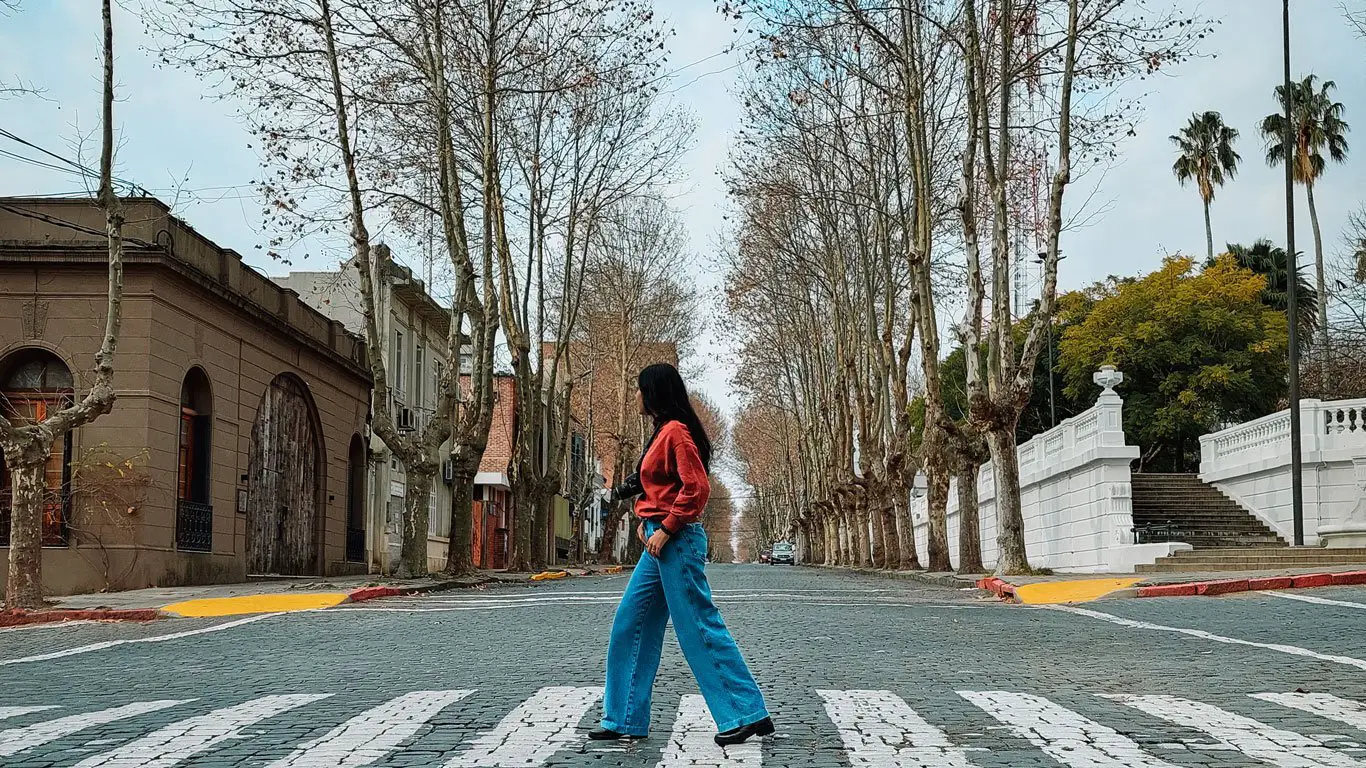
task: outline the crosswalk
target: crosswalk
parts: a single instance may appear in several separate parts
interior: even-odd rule
[[[1162,694],[1068,694],[1068,706],[1038,694],[1005,690],[959,690],[920,712],[891,690],[815,690],[809,716],[791,717],[801,706],[784,706],[775,747],[756,742],[722,749],[713,743],[714,725],[701,696],[682,696],[668,738],[644,743],[632,752],[631,761],[656,768],[758,768],[785,764],[784,739],[801,738],[812,750],[832,728],[839,738],[819,748],[839,751],[850,768],[975,768],[992,764],[990,753],[1040,753],[1031,765],[1054,764],[1071,768],[1183,768],[1210,764],[1267,765],[1279,768],[1366,768],[1366,703],[1326,693],[1249,693],[1246,706],[1218,706],[1191,698]],[[587,742],[584,737],[603,695],[599,687],[551,686],[536,691],[487,728],[458,743],[443,735],[442,713],[488,710],[489,702],[473,689],[411,691],[374,706],[353,706],[332,693],[282,693],[215,707],[195,699],[156,699],[78,713],[50,704],[0,705],[0,765],[41,765],[56,768],[165,768],[216,763],[214,753],[260,738],[270,744],[230,763],[265,768],[354,768],[388,764],[407,750],[417,751],[432,768],[531,768],[574,761],[577,753],[589,764],[595,751],[622,751],[622,746]],[[308,722],[272,733],[271,724],[291,712]],[[1300,732],[1285,725],[1311,722],[1319,725]],[[330,699],[324,715],[309,708]],[[979,715],[965,721],[963,703]],[[1095,712],[1082,713],[1086,702],[1095,702]]]

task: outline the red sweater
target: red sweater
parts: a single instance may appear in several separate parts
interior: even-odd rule
[[[639,518],[658,522],[671,534],[676,534],[686,525],[698,521],[709,498],[710,488],[707,472],[697,447],[686,425],[677,421],[671,421],[663,426],[643,458],[640,469],[640,480],[644,493],[635,504],[635,513]]]

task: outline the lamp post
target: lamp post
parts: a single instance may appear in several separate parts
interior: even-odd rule
[[[1289,340],[1289,377],[1288,388],[1290,413],[1291,449],[1293,539],[1294,546],[1303,546],[1304,540],[1300,397],[1299,388],[1299,352],[1297,290],[1298,276],[1295,242],[1294,178],[1293,171],[1297,153],[1293,123],[1296,92],[1292,91],[1290,56],[1290,0],[1283,0],[1283,97],[1285,114],[1283,141],[1286,151],[1284,155],[1287,240],[1287,305]]]

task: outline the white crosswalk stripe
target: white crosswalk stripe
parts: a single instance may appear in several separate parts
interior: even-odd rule
[[[824,699],[826,711],[839,731],[853,768],[971,768],[965,751],[954,747],[943,732],[926,721],[899,697],[886,690],[818,690],[818,694]]]
[[[585,749],[586,719],[602,697],[601,687],[545,687],[515,706],[490,729],[455,747],[433,721],[447,707],[466,707],[475,690],[426,690],[407,692],[377,705],[355,706],[322,723],[307,721],[316,738],[297,737],[297,722],[251,726],[334,694],[274,694],[227,706],[138,732],[134,718],[195,701],[174,699],[138,702],[87,713],[71,714],[0,731],[0,766],[19,753],[39,764],[78,768],[170,768],[193,765],[235,740],[262,738],[251,750],[261,768],[355,768],[408,760],[406,749],[423,755],[422,765],[449,768],[526,768],[601,758],[603,752],[626,752],[653,768],[763,768],[766,740],[723,749],[714,744],[715,725],[701,695],[682,696],[669,738],[626,748],[615,744]],[[1190,736],[1160,733],[1145,725],[1142,745],[1133,739],[1135,714],[1113,723],[1118,710],[1089,697],[1069,699],[1067,707],[1040,695],[1013,691],[956,691],[984,714],[972,721],[974,743],[961,741],[963,705],[956,707],[949,732],[940,712],[918,712],[891,690],[822,690],[814,691],[839,736],[850,768],[974,768],[970,755],[1037,750],[1066,768],[1179,768],[1202,752],[1214,752],[1224,763],[1282,768],[1366,768],[1361,745],[1344,736],[1305,735],[1192,699],[1166,695],[1097,694],[1167,723]],[[1366,731],[1366,703],[1323,693],[1251,693],[1251,699],[1299,711],[1304,715]],[[0,718],[18,718],[59,708],[48,704],[0,705]],[[984,739],[978,723],[999,722],[994,739]],[[791,728],[821,727],[804,719],[789,722]],[[785,754],[781,739],[770,762]],[[434,743],[441,743],[440,756],[432,761]],[[1089,700],[1099,712],[1080,706]]]
[[[762,762],[761,743],[754,741],[722,748],[716,745],[713,739],[717,727],[707,709],[704,698],[699,695],[685,695],[681,699],[677,717],[668,743],[664,746],[662,758],[658,764],[658,768],[759,768]]]
[[[1366,731],[1366,704],[1337,697],[1329,694],[1315,693],[1260,693],[1251,697],[1303,711],[1348,725]]]
[[[1143,751],[1138,744],[1120,733],[1039,696],[1001,691],[960,691],[959,694],[1010,728],[1062,764],[1074,768],[1177,768]]]
[[[1168,695],[1106,695],[1105,697],[1178,725],[1203,731],[1221,744],[1238,751],[1249,757],[1283,768],[1366,768],[1366,764],[1328,748],[1313,738],[1267,725],[1251,718],[1229,712],[1212,705]]]
[[[448,763],[446,768],[522,768],[541,765],[562,748],[582,738],[579,725],[587,712],[602,696],[602,687],[546,687],[517,707],[492,730],[478,736],[469,748]]]
[[[8,707],[0,707],[0,720],[23,716],[27,714],[55,709],[55,706],[10,706]]]
[[[140,702],[89,713],[78,714],[46,721],[25,727],[0,731],[0,757],[9,756],[35,748],[64,737],[98,726],[134,717],[192,701],[188,700],[165,700]]]
[[[412,691],[356,716],[319,738],[301,746],[289,756],[271,764],[270,768],[352,768],[368,765],[381,759],[411,737],[443,708],[472,694],[472,690]]]
[[[77,764],[74,768],[169,768],[216,747],[226,741],[240,737],[242,728],[290,710],[330,696],[332,694],[294,694],[262,697],[236,706],[220,709],[171,724],[148,735],[108,752],[90,757]]]

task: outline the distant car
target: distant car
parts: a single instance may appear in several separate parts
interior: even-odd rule
[[[772,548],[770,556],[769,563],[773,565],[783,564],[790,565],[795,565],[795,549],[791,543],[775,543]]]
[[[759,555],[759,563],[770,563],[772,553],[768,550],[762,550]]]

